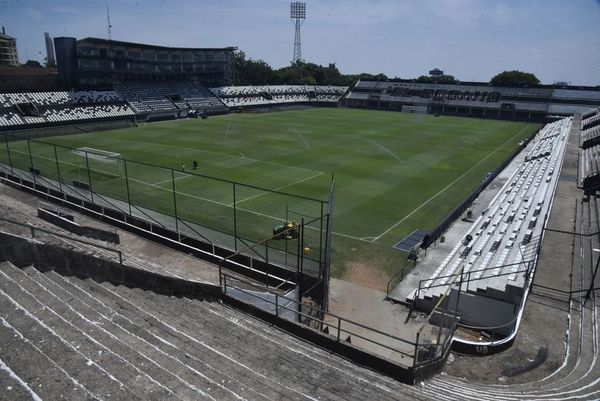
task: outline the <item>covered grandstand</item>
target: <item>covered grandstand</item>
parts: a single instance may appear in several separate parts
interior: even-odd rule
[[[345,105],[349,107],[359,107],[395,111],[409,111],[416,107],[421,107],[433,114],[461,115],[483,118],[498,118],[516,120],[529,120],[544,121],[551,116],[566,116],[576,113],[585,113],[600,105],[600,92],[597,88],[575,89],[556,89],[551,86],[530,88],[496,87],[486,84],[477,83],[439,84],[387,81],[370,81],[360,80],[345,98]]]

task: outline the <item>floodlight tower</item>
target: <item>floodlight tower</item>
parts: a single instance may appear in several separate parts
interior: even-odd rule
[[[295,30],[294,47],[292,63],[294,64],[298,62],[302,61],[301,50],[301,26],[306,18],[306,3],[302,2],[295,1],[290,3],[290,16],[292,20],[295,24]]]

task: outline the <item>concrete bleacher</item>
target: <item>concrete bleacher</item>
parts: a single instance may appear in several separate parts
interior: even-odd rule
[[[375,399],[392,399],[392,392],[381,387],[386,383],[398,389],[398,394],[415,395],[420,390],[396,383],[294,339],[272,327],[212,300],[195,300],[162,296],[149,291],[63,276],[51,270],[42,272],[30,265],[21,269],[8,262],[0,262],[0,277],[1,333],[3,340],[0,356],[15,377],[22,378],[22,389],[47,399],[103,399],[126,400],[206,399],[211,400],[272,399],[331,399],[343,387],[344,399],[354,400]]]
[[[597,144],[588,148],[580,149],[579,166],[579,187],[587,189],[593,188],[597,188],[600,183],[600,145]]]
[[[581,130],[584,131],[600,125],[600,109],[594,109],[587,113],[586,113],[585,117],[582,117],[581,124]]]
[[[544,224],[544,217],[549,209],[562,161],[567,137],[571,124],[571,119],[567,118],[547,125],[534,138],[532,146],[521,166],[515,171],[481,215],[473,223],[461,242],[456,245],[439,266],[431,277],[423,281],[419,293],[413,292],[409,299],[415,297],[434,299],[443,293],[461,269],[470,281],[470,290],[485,293],[499,299],[512,302],[518,300],[524,289],[527,261],[533,259],[531,253],[536,247],[535,239],[539,237]]]
[[[235,86],[210,88],[210,90],[224,102],[227,106],[232,107],[270,105],[290,103],[319,102],[332,103],[338,102],[346,92],[348,88],[341,86],[285,85],[263,85],[261,86]]]

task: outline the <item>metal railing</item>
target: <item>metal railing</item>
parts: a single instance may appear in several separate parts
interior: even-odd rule
[[[78,242],[83,244],[101,249],[115,253],[117,255],[120,265],[123,265],[123,256],[121,251],[117,249],[112,248],[95,243],[70,236],[66,235],[50,230],[38,227],[33,225],[29,223],[23,223],[6,218],[0,217],[0,221],[23,227],[30,229],[31,237],[32,239],[36,239],[35,234],[37,232],[43,233],[57,237],[66,240]]]
[[[414,358],[414,352],[410,352],[388,344],[372,339],[375,336],[379,336],[397,343],[406,345],[414,350],[417,344],[413,342],[376,329],[371,328],[365,325],[306,304],[300,303],[298,301],[288,298],[274,290],[260,286],[249,281],[241,279],[225,272],[221,272],[222,279],[221,282],[223,294],[228,296],[228,289],[234,289],[247,295],[258,299],[274,306],[274,316],[281,317],[281,310],[289,311],[302,317],[309,321],[317,323],[323,330],[327,327],[335,331],[334,337],[336,342],[343,342],[345,335],[351,336],[362,339],[368,343],[387,350],[399,353],[405,357]],[[269,294],[274,297],[274,301],[256,294],[248,290],[243,289],[238,286],[231,285],[231,280],[256,289],[261,292]],[[354,326],[363,330],[373,336],[370,337],[360,333],[356,330],[352,330],[349,326]],[[311,313],[302,312],[301,308],[307,308]],[[293,309],[285,305],[294,304]],[[321,315],[321,312],[325,318],[315,317]],[[280,302],[283,297],[284,302]]]

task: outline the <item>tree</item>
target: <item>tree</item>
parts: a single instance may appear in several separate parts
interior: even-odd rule
[[[47,68],[56,68],[56,65],[54,61],[49,61],[47,56],[46,58],[45,56],[44,61],[44,67]]]
[[[34,60],[28,60],[23,66],[27,68],[43,68],[43,67],[38,61]]]
[[[416,79],[418,80],[415,81],[422,83],[441,83],[452,84],[457,82],[457,81],[454,76],[450,75],[430,76],[423,75]]]
[[[261,85],[270,83],[274,80],[275,75],[271,67],[267,63],[262,60],[258,60],[246,59],[246,55],[243,51],[239,50],[234,53],[234,65],[235,85]]]
[[[498,74],[491,79],[490,84],[498,86],[512,86],[521,87],[534,86],[539,85],[540,81],[534,74],[515,70],[509,71],[504,71]]]

